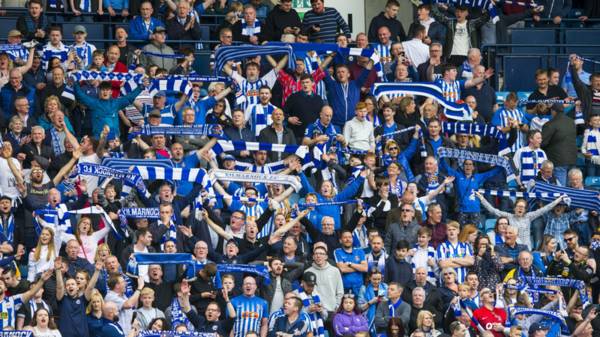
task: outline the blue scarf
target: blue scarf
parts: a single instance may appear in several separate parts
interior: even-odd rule
[[[171,326],[175,327],[182,324],[186,326],[189,330],[193,331],[193,329],[194,329],[186,315],[183,312],[181,306],[177,297],[175,297],[172,302],[171,305],[171,317],[172,315]]]
[[[0,235],[0,243],[8,242],[8,243],[12,245],[14,240],[14,231],[15,227],[14,218],[13,214],[9,214],[6,220],[6,222],[4,222],[3,217],[0,217],[0,224],[1,228]]]
[[[499,149],[500,147],[499,155],[504,155],[510,152],[506,135],[495,126],[488,124],[471,123],[461,122],[442,122],[442,133],[477,135],[483,137],[490,137],[496,139],[499,143]]]
[[[277,46],[263,45],[259,46],[249,45],[241,45],[239,46],[222,46],[215,50],[215,75],[219,74],[223,68],[224,65],[229,61],[241,60],[249,58],[253,58],[257,56],[276,55],[286,54],[289,57],[288,64],[289,69],[293,68],[292,51],[291,47],[287,46]]]
[[[142,219],[144,218],[149,219],[159,219],[159,207],[153,208],[122,208],[119,210],[120,214],[121,214],[127,218]]]
[[[60,139],[59,133],[54,126],[50,128],[51,140],[53,151],[55,156],[58,156],[64,153],[64,145]]]
[[[296,145],[280,144],[268,143],[252,142],[240,141],[218,140],[212,150],[217,155],[224,152],[239,151],[258,151],[262,150],[272,152],[281,152],[294,154],[301,158],[304,158],[308,152],[308,147],[303,145]]]
[[[530,192],[536,192],[548,193],[545,195],[540,195],[540,200],[552,202],[553,200],[552,196],[557,193],[561,195],[565,194],[571,199],[571,207],[592,210],[600,210],[600,199],[597,198],[600,194],[598,191],[588,190],[583,189],[583,190],[549,184],[542,182],[536,181],[534,186],[531,188]]]
[[[325,337],[325,331],[322,317],[320,313],[318,312],[309,313],[307,312],[311,320],[311,325],[313,336],[318,337]],[[302,302],[304,307],[307,308],[312,304],[316,304],[317,305],[321,303],[319,295],[309,295],[305,293],[303,289],[299,289],[298,294]]]
[[[250,36],[259,35],[261,32],[261,22],[257,19],[255,19],[254,23],[254,27],[250,27],[249,28],[247,22],[243,19],[241,19],[241,34],[245,36]],[[251,30],[253,28],[252,32]]]
[[[222,132],[217,124],[208,124],[204,125],[193,125],[161,126],[144,125],[144,126],[136,128],[128,135],[129,139],[133,139],[138,135],[144,135],[148,136],[157,135],[168,135],[185,136],[189,135],[198,136],[221,136]]]
[[[442,90],[436,85],[432,83],[374,83],[371,93],[378,99],[383,95],[391,96],[398,95],[412,95],[429,97],[435,100],[446,109],[444,113],[448,118],[461,121],[472,121],[471,109],[465,104],[461,104],[447,101],[444,97]]]
[[[402,303],[403,302],[401,298],[400,297],[396,303],[392,303],[390,298],[388,301],[389,316],[391,317],[395,317],[395,313],[396,311]]]
[[[449,148],[442,147],[438,148],[438,158],[445,158],[443,157],[454,158],[460,160],[460,161],[469,160],[500,166],[504,168],[507,176],[507,180],[510,181],[515,179],[515,175],[511,165],[510,161],[504,157],[483,153],[481,153],[464,150]]]

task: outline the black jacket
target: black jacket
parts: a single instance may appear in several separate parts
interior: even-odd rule
[[[427,36],[430,38],[431,42],[436,42],[444,45],[446,41],[446,29],[443,25],[436,21],[431,23],[427,32]],[[408,35],[410,37],[414,36],[414,30],[420,25],[420,22],[415,22],[410,25]]]
[[[199,23],[193,17],[189,16],[186,18],[185,25],[182,25],[178,20],[177,15],[167,21],[166,24],[167,33],[169,40],[199,40],[201,37],[201,33]],[[186,31],[184,27],[189,24],[190,20],[195,20],[192,28]]]
[[[301,91],[299,91],[289,96],[284,106],[284,110],[286,117],[296,116],[302,121],[302,124],[297,126],[295,125],[288,125],[295,135],[296,139],[302,139],[307,126],[313,123],[317,120],[320,111],[324,104],[323,100],[320,96],[315,94],[309,95]]]
[[[258,137],[258,141],[266,143],[281,144],[296,145],[296,140],[295,136],[293,132],[290,128],[284,127],[283,130],[282,141],[278,142],[277,132],[275,130],[272,125],[264,128],[260,133]],[[270,151],[268,155],[269,162],[274,162],[283,159],[290,155],[287,153],[281,153]],[[278,156],[281,155],[281,158]]]
[[[368,41],[378,41],[378,36],[377,32],[380,27],[384,26],[388,27],[391,33],[391,41],[404,41],[407,37],[403,27],[400,21],[395,18],[392,19],[385,17],[384,12],[381,12],[380,14],[374,17],[371,21],[369,26],[368,37]]]
[[[573,120],[563,113],[559,113],[542,127],[542,142],[541,146],[546,153],[549,159],[557,166],[572,166],[576,165],[578,149],[576,143],[576,127]]]
[[[271,273],[271,282],[267,285],[264,283],[260,289],[260,294],[259,296],[266,300],[269,305],[269,309],[271,307],[276,288],[275,288],[277,283],[276,279]],[[281,285],[282,293],[285,294],[293,290],[291,282],[287,279],[281,275],[280,281],[281,279]]]
[[[438,10],[437,6],[432,6],[432,11],[431,13],[435,20],[446,27],[446,42],[444,43],[443,54],[446,57],[450,57],[451,55],[457,23],[456,19],[451,19],[447,17]],[[479,36],[478,31],[489,19],[489,15],[486,11],[483,15],[475,19],[469,19],[467,22],[467,34],[469,35],[470,43],[470,47],[473,48],[479,47]]]
[[[263,36],[265,40],[272,41],[280,41],[283,33],[284,28],[289,27],[295,27],[302,28],[302,23],[298,14],[293,8],[288,12],[281,10],[280,5],[276,5],[267,15],[263,29]]]

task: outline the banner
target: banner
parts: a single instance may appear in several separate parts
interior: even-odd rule
[[[212,178],[224,181],[236,181],[256,183],[260,183],[283,184],[292,186],[298,192],[302,187],[298,177],[285,175],[248,172],[231,171],[218,169],[219,170],[212,170],[210,174]]]

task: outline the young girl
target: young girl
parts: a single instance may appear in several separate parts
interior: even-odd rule
[[[54,230],[48,227],[44,227],[41,231],[36,248],[29,254],[28,273],[27,278],[29,282],[34,282],[37,275],[54,267],[54,261],[58,255],[61,243],[56,237]]]
[[[83,294],[89,282],[90,278],[89,274],[85,271],[81,270],[76,272],[75,279],[78,287],[81,294]]]
[[[345,294],[342,299],[342,302],[333,319],[333,326],[336,337],[339,337],[349,335],[353,335],[359,332],[368,331],[368,323],[365,317],[361,314],[356,302],[354,294]]]

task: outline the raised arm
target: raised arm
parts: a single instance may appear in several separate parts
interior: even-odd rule
[[[526,216],[531,220],[535,219],[549,211],[565,199],[566,195],[561,195],[552,202],[537,210],[527,213]]]
[[[89,301],[91,299],[92,293],[95,287],[99,277],[100,273],[104,266],[104,264],[102,261],[98,260],[95,264],[95,270],[85,290],[84,294],[85,298]]]
[[[14,176],[17,184],[21,185],[25,182],[24,181],[20,168],[17,167],[13,161],[12,153],[13,151],[12,146],[10,142],[6,141],[4,144],[2,148],[2,152],[1,153],[3,158],[6,159],[8,165],[10,170]]]
[[[54,268],[56,276],[56,300],[61,301],[64,296],[65,292],[63,277],[62,272],[62,259],[61,257],[57,257],[54,262]]]
[[[301,211],[296,218],[289,222],[285,224],[275,231],[271,236],[282,236],[290,230],[294,225],[298,223],[308,214],[308,210],[306,209],[302,211]]]
[[[53,270],[49,269],[42,273],[40,280],[37,281],[33,287],[23,294],[21,299],[24,305],[25,304],[43,287],[43,286],[46,281],[52,276]]]
[[[54,185],[58,185],[62,180],[64,176],[68,174],[72,169],[79,159],[81,155],[81,148],[78,148],[73,151],[72,157],[66,165],[64,165],[52,180],[52,181]]]
[[[474,191],[474,192],[476,196],[480,201],[483,206],[491,213],[498,217],[511,217],[512,215],[513,214],[507,212],[501,211],[495,208],[486,200],[482,194],[477,191]]]
[[[138,277],[137,281],[138,283],[137,289],[135,291],[131,297],[130,297],[123,303],[122,308],[127,309],[134,308],[137,306],[139,299],[141,290],[144,288],[144,281],[143,277]]]
[[[455,177],[453,176],[447,176],[442,183],[436,189],[429,192],[426,196],[427,201],[430,202],[435,199],[437,195],[444,192],[447,185],[451,184],[455,179]]]
[[[222,237],[226,240],[229,240],[233,238],[233,235],[230,234],[226,232],[225,231],[222,227],[218,225],[209,217],[208,212],[204,209],[203,208],[202,213],[203,217],[210,228],[214,230],[218,235]]]

